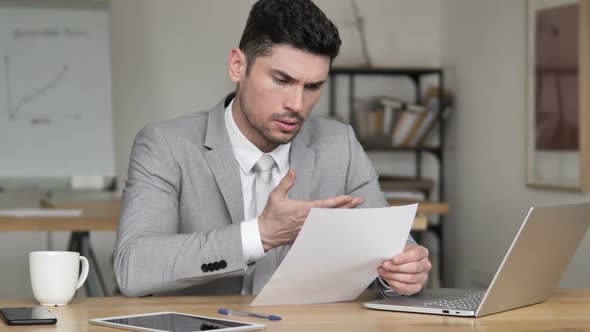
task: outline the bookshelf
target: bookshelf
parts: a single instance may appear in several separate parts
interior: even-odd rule
[[[351,121],[354,125],[355,83],[356,76],[379,76],[406,77],[410,79],[414,86],[415,94],[415,104],[421,104],[421,85],[423,77],[434,75],[438,77],[439,85],[439,96],[444,97],[444,76],[442,68],[428,67],[373,67],[369,68],[365,67],[333,67],[329,74],[330,81],[329,92],[329,112],[331,116],[336,116],[336,89],[337,81],[335,78],[339,76],[344,76],[348,78],[348,95],[349,113]],[[395,146],[390,141],[379,138],[371,138],[360,141],[366,151],[415,152],[415,170],[416,178],[422,178],[422,154],[426,152],[432,154],[436,158],[439,165],[439,196],[442,199],[444,191],[444,162],[443,154],[444,142],[444,129],[443,112],[445,103],[441,100],[439,104],[439,111],[437,123],[438,127],[438,134],[439,146],[419,146],[415,147]]]
[[[443,257],[443,216],[449,213],[450,209],[449,204],[444,201],[444,157],[445,135],[444,112],[445,104],[444,74],[442,68],[432,67],[340,67],[332,67],[329,76],[329,112],[331,117],[336,117],[336,97],[337,77],[346,77],[348,85],[347,94],[349,107],[348,111],[352,125],[356,132],[361,144],[366,151],[382,151],[394,153],[412,153],[414,157],[414,179],[422,182],[422,167],[423,153],[434,155],[438,165],[438,202],[426,201],[419,203],[419,214],[439,215],[439,223],[427,227],[437,235],[440,244],[439,253],[440,261]],[[437,117],[435,121],[438,128],[437,134],[439,145],[431,146],[420,144],[413,146],[394,145],[391,137],[360,137],[358,128],[354,127],[358,124],[355,118],[355,100],[356,80],[358,76],[367,77],[383,76],[388,77],[402,77],[409,78],[415,92],[414,104],[422,104],[422,85],[424,77],[435,76],[438,81],[438,92],[439,100]],[[389,205],[396,205],[413,202],[407,200],[388,199]],[[442,264],[439,264],[441,269],[439,276],[443,277]]]
[[[329,90],[329,111],[331,116],[336,116],[336,94],[337,76],[344,76],[348,77],[348,95],[349,113],[353,124],[355,123],[353,109],[355,102],[355,80],[357,76],[379,76],[406,77],[410,79],[414,86],[415,94],[415,104],[421,104],[421,88],[422,78],[429,75],[434,75],[438,77],[440,98],[444,98],[444,76],[442,68],[428,67],[374,67],[370,68],[362,67],[333,67],[329,74],[330,81]],[[439,165],[438,170],[439,186],[438,191],[440,200],[444,201],[444,160],[443,155],[445,139],[444,131],[443,110],[445,104],[442,100],[439,104],[439,110],[437,123],[438,127],[438,146],[418,146],[414,147],[402,146],[394,146],[390,140],[384,140],[378,137],[373,139],[361,139],[361,143],[366,151],[414,152],[415,156],[415,175],[418,180],[422,177],[422,157],[423,153],[430,153],[435,157]]]

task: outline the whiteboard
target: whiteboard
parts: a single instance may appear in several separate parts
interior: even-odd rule
[[[88,1],[60,2],[40,0],[36,2],[26,1],[0,1],[0,178],[65,177],[84,175],[95,175],[114,176],[113,126],[112,119],[110,49],[110,10],[107,2]]]

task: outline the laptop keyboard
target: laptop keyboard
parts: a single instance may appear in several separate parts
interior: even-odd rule
[[[462,310],[475,311],[478,307],[486,291],[481,291],[483,292],[472,293],[462,297],[458,298],[448,298],[440,300],[433,301],[425,303],[424,306],[429,307],[436,307],[440,308]]]

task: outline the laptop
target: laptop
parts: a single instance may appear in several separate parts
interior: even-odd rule
[[[545,301],[551,296],[576,250],[583,239],[590,224],[590,203],[530,208],[514,239],[487,290],[468,290],[444,288],[424,291],[412,296],[394,296],[389,298],[363,303],[366,308],[382,310],[457,316],[480,317]]]

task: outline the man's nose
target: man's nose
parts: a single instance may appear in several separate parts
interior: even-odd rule
[[[289,90],[285,103],[285,108],[286,108],[294,112],[299,113],[302,111],[303,107],[303,87],[295,86],[294,86]]]

